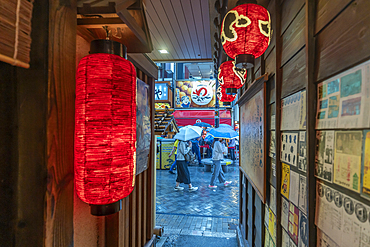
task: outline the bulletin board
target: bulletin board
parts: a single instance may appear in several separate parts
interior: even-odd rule
[[[240,109],[240,167],[256,191],[262,202],[265,203],[266,197],[266,160],[265,156],[266,150],[266,105],[265,101],[266,97],[266,80],[263,76],[261,79],[256,81],[243,95],[238,102]]]
[[[317,227],[317,242],[322,243],[329,243],[333,246],[370,246],[370,230],[369,219],[370,215],[369,190],[370,179],[369,175],[370,114],[370,61],[368,61],[317,84],[316,138],[315,169],[315,175],[317,179],[315,223]]]

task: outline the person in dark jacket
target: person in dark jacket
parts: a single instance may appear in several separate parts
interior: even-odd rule
[[[200,151],[199,142],[201,138],[202,137],[198,137],[198,138],[192,140],[192,152],[195,153],[196,156],[198,160],[199,164],[201,164],[201,156]]]

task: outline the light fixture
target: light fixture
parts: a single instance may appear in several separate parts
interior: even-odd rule
[[[266,50],[270,42],[272,33],[271,28],[271,21],[269,12],[262,6],[255,4],[247,3],[249,4],[242,4],[230,10],[224,17],[221,28],[221,40],[225,53],[230,57],[235,60],[235,66],[241,68],[250,68],[254,66],[254,60],[263,54]]]
[[[231,94],[233,95],[237,93],[237,89],[241,88],[244,84],[247,77],[247,70],[245,69],[240,69],[234,66],[235,62],[233,61],[227,61],[223,63],[219,66],[218,73],[218,78],[220,85],[224,88],[225,88],[227,94]]]
[[[75,188],[80,199],[91,205],[91,214],[98,216],[116,213],[122,208],[122,199],[128,196],[132,191],[135,185],[136,161],[136,71],[132,63],[125,59],[126,49],[122,44],[111,40],[95,40],[91,42],[90,55],[83,57],[78,65],[76,79],[74,158]]]
[[[158,51],[162,54],[168,54],[168,51],[164,49]]]

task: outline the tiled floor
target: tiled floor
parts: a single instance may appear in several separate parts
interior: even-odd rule
[[[163,226],[164,230],[164,235],[161,240],[157,243],[157,246],[176,246],[177,239],[181,239],[180,235],[185,235],[211,237],[217,237],[225,239],[235,238],[235,227],[238,223],[239,201],[239,169],[237,165],[228,165],[228,171],[225,175],[227,181],[232,181],[231,185],[227,187],[219,183],[217,189],[210,189],[208,186],[211,176],[211,172],[205,172],[205,167],[193,166],[189,167],[189,169],[193,186],[199,187],[198,191],[193,192],[189,192],[186,185],[182,185],[185,189],[182,191],[174,191],[176,175],[171,174],[166,170],[157,170],[156,197],[156,225]]]
[[[205,167],[189,167],[189,169],[193,186],[199,187],[198,191],[194,192],[189,192],[187,186],[179,185],[186,188],[182,191],[174,191],[176,175],[171,174],[166,170],[157,170],[156,201],[156,209],[158,213],[165,213],[210,216],[238,217],[239,189],[239,168],[235,165],[228,165],[228,172],[224,174],[227,181],[232,181],[231,186],[225,187],[223,184],[217,183],[218,187],[215,189],[208,188],[211,176],[211,172],[205,172]]]

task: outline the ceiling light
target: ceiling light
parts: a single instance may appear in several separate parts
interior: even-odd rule
[[[169,52],[166,50],[160,50],[158,51],[162,54],[167,54]]]

